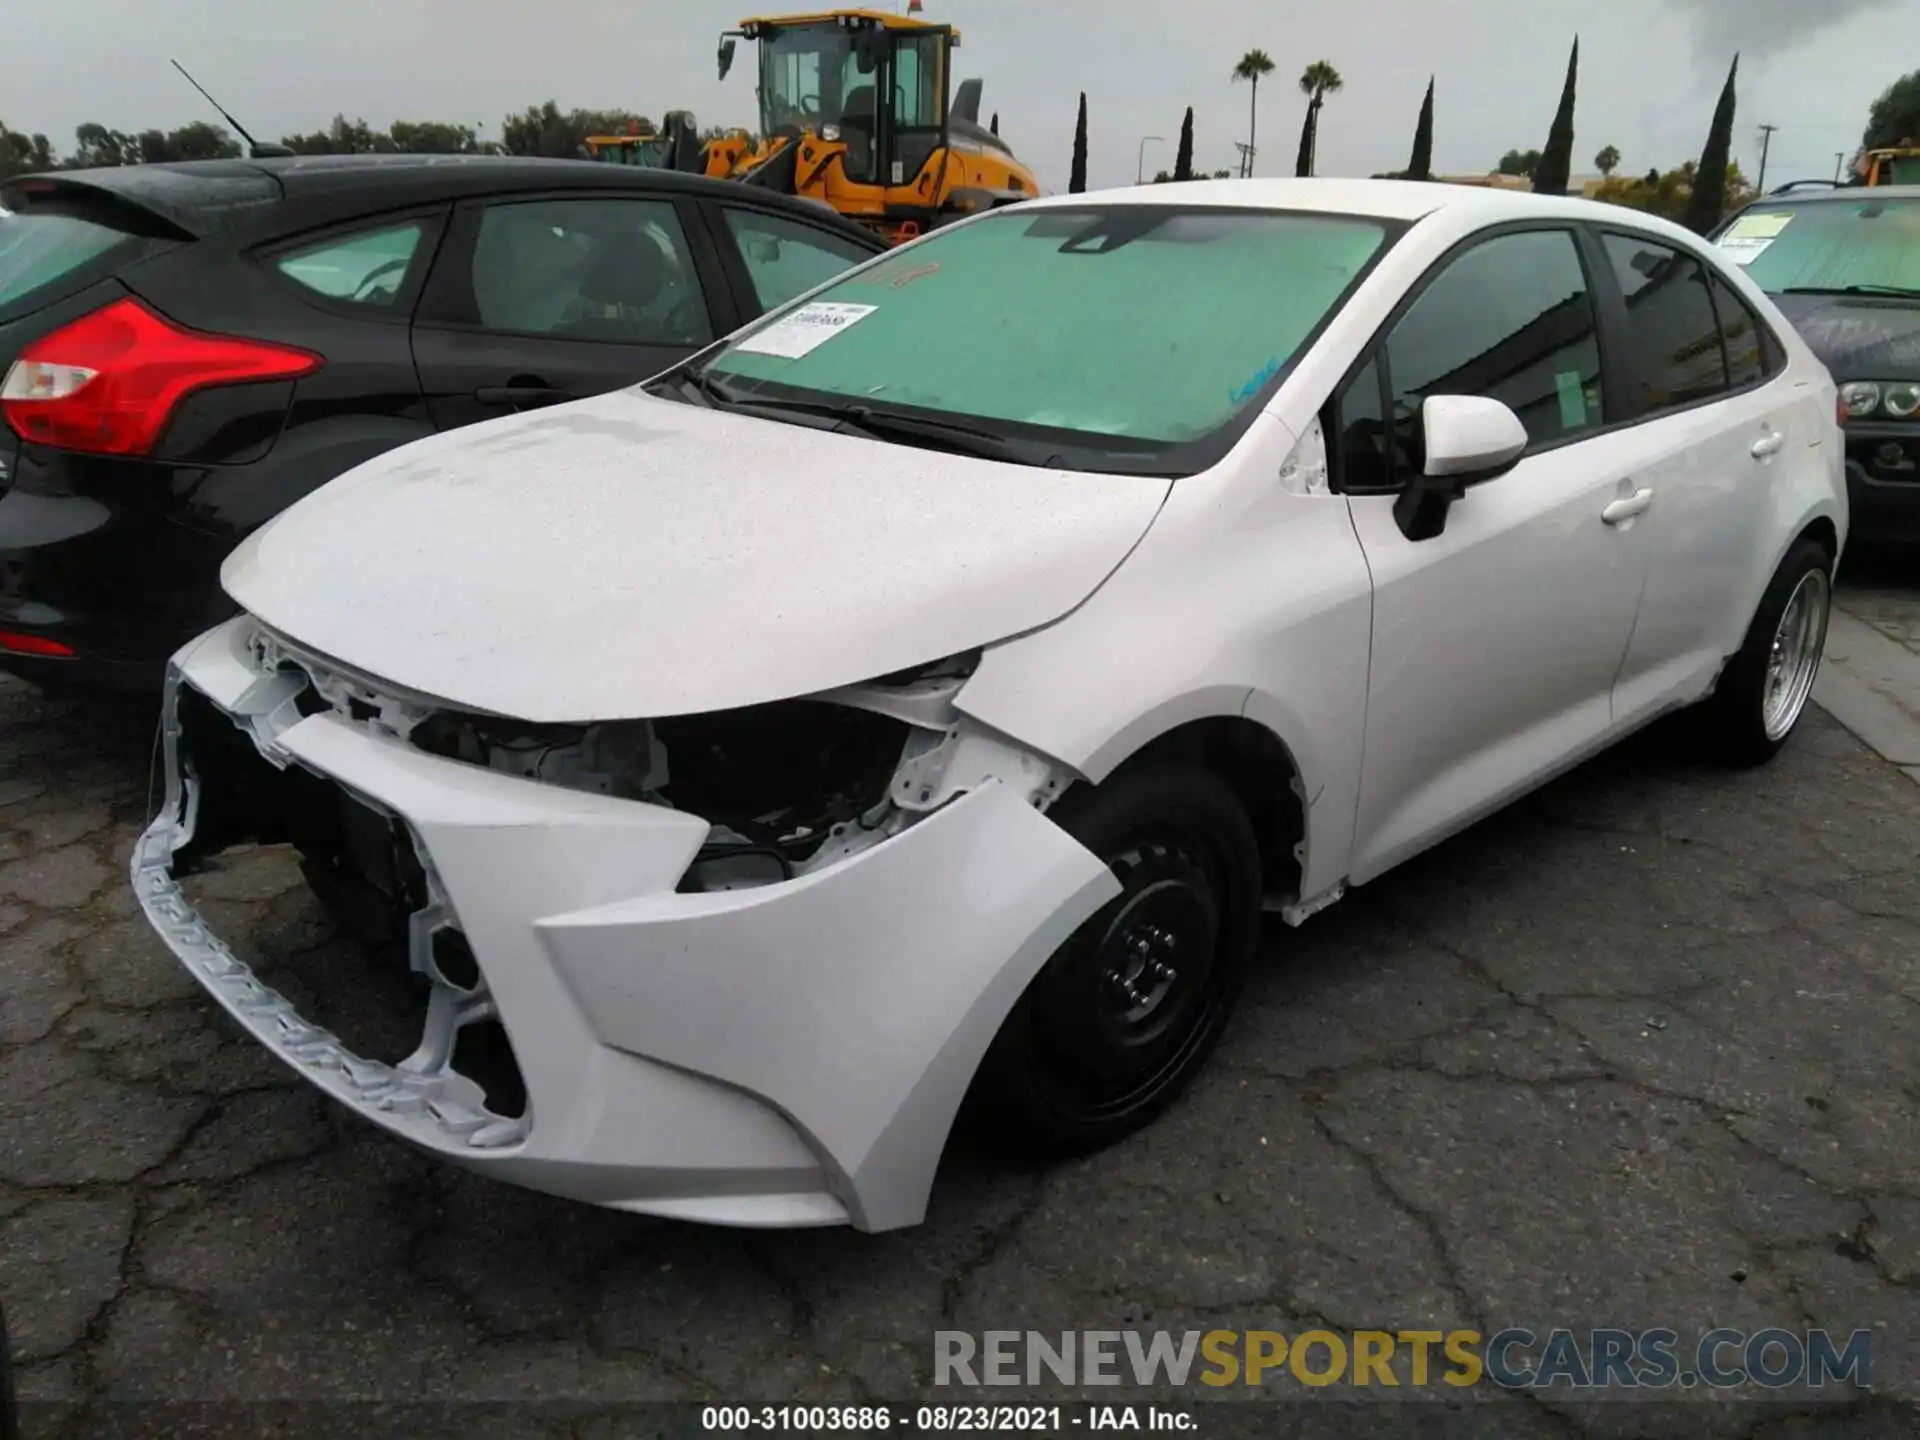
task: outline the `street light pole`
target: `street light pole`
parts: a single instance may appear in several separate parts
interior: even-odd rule
[[[1842,174],[1842,169],[1845,157],[1845,152],[1836,152],[1835,157],[1836,162],[1834,173],[1834,178],[1836,185],[1840,182]]]
[[[1770,124],[1763,124],[1759,127],[1762,138],[1762,153],[1760,163],[1758,180],[1756,186],[1757,194],[1766,195],[1765,183],[1771,136],[1780,127]]]
[[[1143,136],[1140,142],[1137,161],[1136,184],[1144,183],[1144,151],[1149,142],[1164,142],[1164,138],[1156,135]]]

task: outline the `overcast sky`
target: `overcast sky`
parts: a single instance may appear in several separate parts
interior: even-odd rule
[[[999,111],[1002,133],[1050,189],[1065,189],[1078,91],[1089,94],[1092,186],[1131,183],[1143,135],[1168,137],[1146,149],[1147,171],[1170,166],[1183,108],[1196,107],[1196,166],[1227,167],[1248,126],[1249,91],[1227,77],[1245,49],[1263,47],[1279,67],[1260,92],[1260,174],[1290,174],[1304,107],[1295,82],[1306,63],[1326,58],[1346,79],[1323,115],[1320,173],[1361,175],[1406,165],[1420,97],[1430,72],[1437,77],[1436,171],[1485,172],[1508,149],[1543,145],[1576,31],[1582,48],[1574,173],[1587,172],[1602,146],[1617,145],[1630,172],[1697,156],[1732,52],[1743,51],[1735,156],[1754,174],[1760,123],[1776,124],[1769,180],[1832,175],[1835,151],[1854,151],[1872,98],[1920,58],[1920,4],[1901,0],[1231,0],[927,0],[925,13],[964,30],[958,75],[985,80],[984,111]],[[260,139],[324,126],[337,111],[382,127],[396,119],[478,122],[496,139],[502,114],[551,97],[564,108],[692,109],[703,125],[752,122],[753,66],[715,82],[715,38],[748,11],[742,0],[68,0],[0,0],[0,119],[16,130],[46,131],[63,151],[84,120],[130,130],[215,118],[165,61],[176,56]]]

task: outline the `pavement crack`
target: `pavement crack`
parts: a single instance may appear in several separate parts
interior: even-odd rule
[[[963,1258],[940,1281],[939,1313],[943,1319],[952,1320],[972,1276],[988,1265],[1006,1248],[1039,1210],[1049,1188],[1046,1174],[1037,1173],[1031,1177],[1028,1194],[1008,1217],[986,1230],[980,1245],[971,1255]]]
[[[1479,1306],[1473,1298],[1438,1221],[1431,1211],[1401,1194],[1372,1154],[1342,1136],[1325,1117],[1317,1100],[1303,1093],[1302,1098],[1313,1124],[1329,1145],[1352,1158],[1376,1190],[1392,1206],[1413,1221],[1425,1235],[1452,1295],[1461,1308],[1461,1316],[1471,1318],[1485,1330]]]

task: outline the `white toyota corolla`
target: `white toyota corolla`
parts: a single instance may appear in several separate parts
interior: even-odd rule
[[[1200,1067],[1231,1013],[1266,909],[1294,923],[1662,714],[1685,708],[1709,752],[1737,765],[1766,761],[1791,735],[1816,675],[1847,513],[1834,383],[1763,294],[1708,244],[1647,215],[1575,201],[1401,182],[1255,181],[1057,197],[961,222],[849,272],[643,387],[427,439],[362,466],[288,510],[230,558],[223,583],[244,612],[177,654],[163,724],[167,798],[131,865],[140,903],[170,948],[243,1027],[341,1103],[418,1146],[506,1181],[629,1210],[741,1225],[915,1224],[963,1097],[1024,1144],[1062,1153],[1102,1146],[1145,1124]],[[290,843],[321,894],[389,936],[420,1001],[404,1052],[382,1054],[267,987],[193,909],[191,874],[244,843]]]

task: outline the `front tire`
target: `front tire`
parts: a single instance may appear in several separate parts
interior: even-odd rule
[[[1009,1015],[983,1061],[974,1093],[999,1139],[1032,1156],[1061,1157],[1099,1150],[1148,1125],[1199,1071],[1225,1028],[1257,944],[1262,904],[1258,844],[1245,810],[1219,776],[1195,766],[1166,765],[1116,777],[1103,787],[1069,791],[1053,809],[1052,818],[1111,868],[1123,892],[1082,925],[1042,968]]]
[[[1786,744],[1802,718],[1819,669],[1831,610],[1833,559],[1818,542],[1804,537],[1792,547],[1767,588],[1740,650],[1733,656],[1712,696],[1692,714],[1691,739],[1704,758],[1740,769],[1769,762]]]

